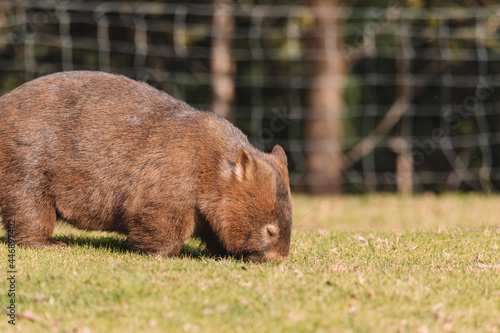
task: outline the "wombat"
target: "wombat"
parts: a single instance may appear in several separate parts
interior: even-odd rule
[[[212,253],[235,256],[255,261],[279,261],[288,258],[292,223],[292,212],[286,154],[277,144],[270,154],[263,153],[251,145],[244,134],[226,120],[211,112],[198,110],[177,99],[146,84],[118,75],[89,71],[71,71],[52,74],[30,81],[0,98],[0,212],[5,229],[10,221],[15,221],[15,241],[18,245],[32,247],[57,247],[66,245],[51,238],[58,218],[80,229],[112,231],[126,234],[136,248],[154,255],[173,256],[179,254],[185,240],[191,237],[200,238]]]

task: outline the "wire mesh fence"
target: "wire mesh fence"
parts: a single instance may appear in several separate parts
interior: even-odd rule
[[[110,2],[102,3],[45,0],[36,2],[0,2],[0,93],[5,93],[28,80],[60,70],[100,70],[122,74],[151,84],[201,109],[211,109],[214,105],[213,57],[214,41],[223,34],[214,25],[214,17],[222,7],[230,18],[227,74],[235,93],[230,102],[230,117],[249,137],[257,147],[269,151],[275,143],[282,145],[288,153],[292,186],[297,190],[307,189],[313,179],[308,152],[315,151],[329,155],[332,146],[339,145],[341,154],[324,158],[323,163],[339,164],[341,172],[340,182],[344,192],[470,190],[492,192],[500,190],[500,7],[413,9],[391,1],[381,8],[341,7],[328,11],[319,11],[308,5],[233,5]],[[311,91],[319,86],[314,69],[319,61],[337,59],[346,70],[333,75],[333,80],[320,83],[342,94],[342,104],[332,111],[342,116],[337,120],[327,117],[315,120],[323,122],[339,121],[343,130],[338,142],[326,142],[309,134],[305,124],[318,115],[311,112]],[[319,35],[317,20],[320,16],[338,19],[336,25],[328,26],[321,36],[327,46],[319,50],[311,41]],[[333,36],[341,34],[341,43],[335,43]]]

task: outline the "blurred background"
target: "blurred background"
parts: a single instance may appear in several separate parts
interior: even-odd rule
[[[89,2],[69,0],[4,1],[0,3],[0,94],[4,94],[27,81],[52,72],[74,70],[98,70],[121,74],[144,81],[200,109],[212,110],[224,116],[245,132],[253,144],[264,151],[270,151],[275,144],[280,144],[288,154],[291,186],[294,191],[315,194],[390,192],[434,192],[463,191],[500,192],[500,0],[436,1],[432,0],[382,1],[312,0],[306,1],[226,0],[179,2],[133,2],[127,1]]]

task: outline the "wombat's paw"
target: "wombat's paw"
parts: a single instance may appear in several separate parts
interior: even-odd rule
[[[144,254],[145,255],[149,255],[154,257],[169,258],[175,257],[178,253],[177,254],[170,251],[171,252],[159,250],[157,249],[145,248],[137,244],[131,243],[130,246],[132,251]]]
[[[58,241],[52,239],[48,245],[47,243],[47,247],[56,249],[59,248],[64,248],[68,246],[66,243],[59,241]]]

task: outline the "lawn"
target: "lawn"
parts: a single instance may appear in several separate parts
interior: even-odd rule
[[[0,332],[296,332],[500,332],[500,224],[498,218],[500,196],[471,195],[430,195],[408,196],[381,195],[313,198],[301,195],[294,195],[294,228],[290,258],[287,262],[275,265],[246,263],[232,259],[216,259],[202,255],[197,241],[191,241],[184,247],[182,257],[173,259],[158,258],[130,251],[124,237],[110,233],[81,232],[64,225],[58,228],[56,238],[71,243],[70,248],[59,250],[16,249],[16,310],[18,314],[15,326],[9,325],[7,315],[0,322]],[[8,281],[3,279],[0,301],[3,307],[9,304]],[[3,254],[5,276],[8,269],[7,248],[4,235],[0,250]]]

